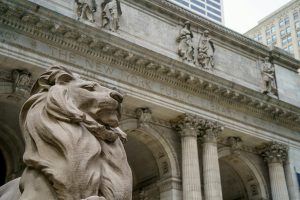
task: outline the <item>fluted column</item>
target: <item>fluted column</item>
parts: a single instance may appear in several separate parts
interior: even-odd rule
[[[181,136],[182,154],[182,182],[183,196],[183,200],[202,200],[201,191],[201,184],[199,166],[198,154],[197,139],[197,122],[196,117],[184,114],[173,121],[173,127],[179,132]]]
[[[222,200],[222,192],[220,172],[218,156],[217,142],[217,138],[224,128],[219,124],[217,122],[213,122],[208,120],[201,120],[200,134],[202,138],[203,160],[203,168],[204,188],[204,192],[205,200]]]
[[[272,142],[264,147],[261,154],[268,163],[269,172],[270,180],[272,195],[272,200],[288,200],[289,198],[286,181],[284,172],[283,163],[284,161],[285,163],[288,148],[284,145],[276,142]]]

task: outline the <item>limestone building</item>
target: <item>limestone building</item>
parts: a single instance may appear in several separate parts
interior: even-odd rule
[[[277,10],[267,16],[258,22],[258,25],[253,28],[244,34],[245,35],[251,38],[268,46],[275,46],[280,48],[293,55],[296,59],[300,59],[300,2],[297,0],[291,0],[291,1]]]
[[[125,95],[121,127],[129,136],[125,147],[133,174],[133,200],[140,200],[263,200],[300,200],[297,175],[300,171],[300,78],[297,72],[300,62],[276,47],[271,49],[267,46],[239,34],[165,0],[78,1],[72,0],[0,0],[0,180],[2,184],[21,175],[23,169],[22,158],[24,143],[19,125],[18,114],[23,103],[29,96],[30,88],[39,75],[54,64],[59,64],[87,79],[100,81],[105,87],[116,88]],[[290,17],[290,23],[294,22]]]

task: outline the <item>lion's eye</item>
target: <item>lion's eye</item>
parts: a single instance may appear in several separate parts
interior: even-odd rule
[[[95,85],[93,84],[89,84],[91,85],[83,85],[82,88],[87,90],[90,91],[95,91]]]

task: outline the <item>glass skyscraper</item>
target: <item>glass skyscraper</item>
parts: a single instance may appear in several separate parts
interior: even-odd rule
[[[205,17],[211,20],[220,24],[224,24],[223,9],[223,0],[168,0],[195,13]]]

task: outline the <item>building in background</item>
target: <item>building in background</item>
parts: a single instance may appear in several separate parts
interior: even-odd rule
[[[224,25],[223,3],[223,0],[170,0],[168,1],[173,2],[176,4],[193,12],[211,20],[217,23]]]
[[[300,0],[293,0],[288,3],[272,13],[266,17],[259,21],[258,25],[253,28],[244,34],[257,41],[270,46],[276,46],[283,49],[294,56],[296,59],[300,59]]]

